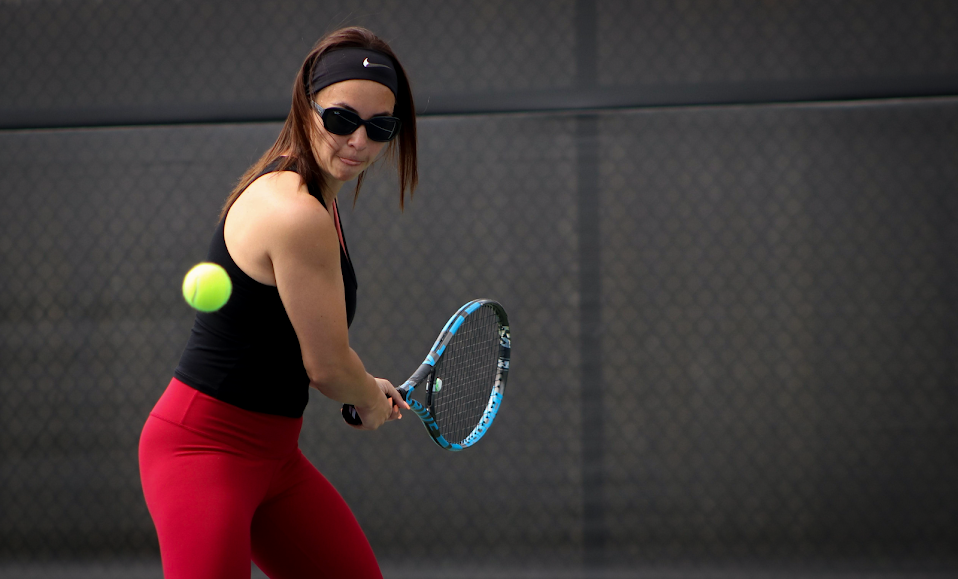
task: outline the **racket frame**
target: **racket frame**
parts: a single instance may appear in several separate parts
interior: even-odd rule
[[[496,300],[484,299],[475,299],[462,306],[446,323],[422,364],[407,381],[397,388],[404,399],[421,420],[435,443],[442,448],[451,451],[460,451],[473,445],[485,434],[497,415],[504,393],[510,367],[511,339],[508,318],[504,309]],[[470,434],[460,442],[451,442],[442,435],[430,407],[435,378],[435,367],[448,345],[466,318],[484,305],[489,305],[495,310],[500,322],[499,335],[499,349],[496,376],[487,404],[478,423]],[[410,397],[413,391],[422,384],[426,389],[426,405]]]

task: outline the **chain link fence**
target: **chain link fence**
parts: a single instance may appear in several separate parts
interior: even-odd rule
[[[530,570],[601,566],[653,569],[692,565],[955,572],[958,567],[958,290],[958,97],[809,104],[763,104],[534,112],[539,95],[580,90],[584,81],[609,92],[684,88],[687,101],[707,97],[717,84],[735,89],[877,79],[899,86],[958,76],[958,9],[948,2],[670,2],[162,3],[142,2],[1,2],[0,79],[0,122],[0,164],[0,565],[157,556],[156,538],[140,491],[136,459],[139,429],[171,376],[193,320],[178,287],[187,268],[204,257],[220,205],[242,171],[276,138],[277,121],[37,129],[49,118],[73,127],[101,119],[141,123],[217,117],[281,118],[295,69],[315,38],[341,24],[364,24],[390,40],[412,77],[420,110],[420,188],[401,214],[392,170],[373,171],[353,209],[343,211],[344,230],[359,277],[359,308],[349,339],[372,373],[402,381],[420,359],[449,314],[471,297],[495,297],[509,310],[515,347],[509,387],[497,424],[478,446],[456,455],[434,449],[415,419],[360,435],[343,425],[336,404],[313,393],[300,446],[351,504],[381,560],[396,576],[500,566]],[[431,103],[449,108],[459,94],[489,94],[493,102],[526,102],[529,113],[429,115]]]

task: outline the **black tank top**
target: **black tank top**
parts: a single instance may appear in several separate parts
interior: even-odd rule
[[[190,337],[174,374],[182,382],[208,395],[247,410],[296,418],[302,416],[308,400],[309,379],[304,367],[299,342],[276,288],[254,281],[236,265],[226,247],[223,220],[219,223],[210,245],[207,260],[222,265],[231,278],[233,289],[230,299],[224,307],[213,313],[197,313]],[[341,242],[340,251],[348,324],[352,322],[356,307],[357,280],[348,255],[337,211],[334,205],[334,218]],[[308,191],[325,206],[318,188],[310,184]]]

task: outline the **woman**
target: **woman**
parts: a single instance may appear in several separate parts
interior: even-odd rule
[[[340,495],[299,451],[297,441],[310,385],[336,401],[356,405],[364,429],[374,430],[387,421],[401,418],[400,408],[409,408],[390,382],[369,375],[348,341],[348,328],[356,308],[356,281],[338,217],[336,197],[344,183],[357,178],[356,195],[366,169],[384,153],[398,161],[401,208],[406,189],[412,194],[417,181],[415,114],[411,92],[403,69],[387,44],[364,28],[346,28],[324,37],[305,59],[294,85],[291,111],[275,144],[244,176],[226,202],[207,257],[228,271],[234,287],[229,303],[217,312],[197,315],[192,332],[173,379],[146,422],[140,441],[140,468],[145,497],[158,534],[166,577],[249,577],[251,558],[269,577],[382,577],[364,534]]]

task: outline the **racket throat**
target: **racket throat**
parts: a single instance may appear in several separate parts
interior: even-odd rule
[[[425,406],[431,410],[433,406],[434,393],[438,391],[435,386],[437,380],[435,370],[435,368],[433,368],[426,377],[424,384],[426,395],[426,402]]]

